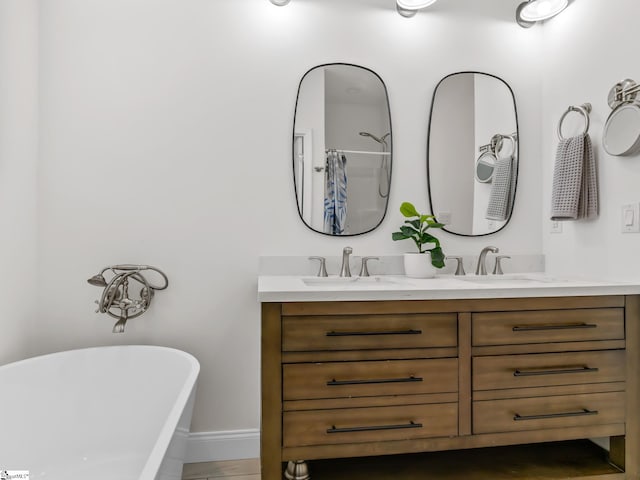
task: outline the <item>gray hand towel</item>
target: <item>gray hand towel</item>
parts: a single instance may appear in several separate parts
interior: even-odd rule
[[[506,221],[510,212],[513,199],[512,191],[515,185],[515,169],[513,165],[513,156],[502,158],[497,160],[495,165],[487,211],[485,216],[487,220]]]
[[[551,219],[557,221],[587,219],[595,218],[598,214],[598,187],[596,163],[589,134],[586,134],[561,140],[558,145],[555,163],[552,192]]]

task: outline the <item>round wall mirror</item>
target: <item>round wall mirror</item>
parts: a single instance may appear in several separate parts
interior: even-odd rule
[[[496,162],[496,158],[494,154],[490,152],[484,152],[478,159],[476,163],[475,173],[477,181],[481,183],[488,183],[492,181],[495,166]]]
[[[378,74],[366,68],[348,64],[327,64],[312,68],[303,77],[299,86],[294,120],[293,155],[293,172],[298,212],[303,222],[314,231],[333,236],[349,236],[369,232],[378,226],[386,214],[391,179],[392,143],[390,112],[386,87]]]
[[[603,146],[606,152],[611,155],[618,156],[630,155],[636,152],[640,146],[640,106],[636,103],[627,103],[616,107],[611,113],[605,124],[603,135]]]
[[[477,72],[462,72],[447,76],[437,85],[433,99],[429,127],[427,168],[431,211],[447,232],[467,236],[478,236],[492,234],[503,228],[511,217],[516,190],[519,150],[517,117],[513,92],[504,81],[493,75]]]

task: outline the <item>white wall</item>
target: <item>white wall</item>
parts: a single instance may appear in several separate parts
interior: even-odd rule
[[[620,230],[621,205],[640,201],[640,154],[633,157],[611,157],[602,149],[602,130],[610,110],[607,101],[608,92],[615,83],[628,77],[640,82],[640,67],[637,61],[637,19],[640,14],[640,3],[636,0],[582,0],[572,2],[565,12],[549,21],[543,27],[544,42],[543,99],[544,108],[542,137],[543,141],[543,238],[548,270],[553,273],[571,273],[621,279],[638,279],[640,272],[640,234],[622,234]],[[600,192],[600,217],[595,221],[563,222],[563,234],[551,234],[549,216],[553,167],[557,143],[556,128],[560,117],[569,105],[579,105],[589,101],[593,106],[590,133],[599,166]],[[570,114],[566,120],[565,137],[582,129],[583,124],[579,114]]]
[[[36,175],[37,153],[37,63],[38,59],[37,42],[37,0],[1,0],[0,5],[0,246],[0,269],[0,304],[2,308],[2,332],[0,336],[0,364],[23,358],[29,354],[29,336],[36,308]]]
[[[259,422],[259,306],[255,296],[258,255],[338,255],[344,245],[352,245],[355,255],[400,253],[414,248],[407,242],[391,242],[391,234],[403,221],[397,209],[402,201],[410,201],[427,211],[426,136],[432,91],[443,76],[461,70],[479,70],[498,75],[512,86],[521,118],[522,148],[521,177],[512,223],[495,237],[472,239],[441,234],[447,254],[476,254],[490,242],[508,254],[540,253],[540,94],[539,55],[540,29],[522,30],[513,20],[515,6],[500,0],[442,2],[410,19],[399,17],[391,0],[295,0],[282,9],[262,0],[49,0],[40,4],[41,154],[38,249],[40,257],[38,352],[46,352],[83,346],[120,343],[150,343],[179,347],[194,354],[203,363],[193,425],[195,432],[258,428]],[[291,137],[295,97],[300,77],[312,66],[333,61],[359,64],[375,70],[388,86],[393,128],[394,162],[389,211],[379,230],[365,236],[333,239],[310,231],[298,218],[292,181]],[[151,311],[129,323],[125,335],[112,335],[113,320],[93,313],[99,291],[84,280],[112,262],[150,263],[167,271],[171,286],[156,295]]]
[[[298,185],[297,195],[300,195],[300,190],[303,186],[305,201],[302,214],[305,222],[317,231],[324,231],[324,186],[323,177],[312,167],[319,167],[324,168],[326,158],[325,153],[325,74],[324,69],[315,69],[307,74],[298,94],[296,109],[296,134],[307,134],[305,140],[308,144],[304,146],[304,186]]]

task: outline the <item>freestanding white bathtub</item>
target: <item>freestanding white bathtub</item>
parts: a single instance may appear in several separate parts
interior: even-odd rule
[[[29,470],[30,479],[61,480],[177,480],[181,478],[183,462],[192,414],[199,363],[193,356],[175,349],[151,346],[113,346],[68,351],[33,358],[0,367],[0,470]]]

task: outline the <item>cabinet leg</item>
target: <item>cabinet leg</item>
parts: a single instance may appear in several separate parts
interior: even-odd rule
[[[304,460],[298,460],[294,461],[289,461],[285,472],[284,476],[286,480],[309,480],[310,476],[308,470],[308,466]]]

